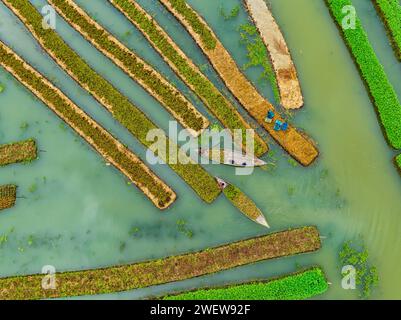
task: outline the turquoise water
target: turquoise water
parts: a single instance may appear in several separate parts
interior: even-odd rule
[[[275,276],[295,271],[299,267],[317,264],[322,265],[331,283],[330,290],[320,298],[353,299],[358,293],[341,289],[337,253],[342,242],[362,235],[371,253],[371,260],[379,268],[381,282],[373,298],[401,298],[401,276],[397,265],[401,258],[400,247],[401,181],[392,163],[395,153],[385,142],[373,108],[355,67],[322,0],[271,0],[272,10],[283,30],[297,66],[306,103],[305,108],[295,114],[293,122],[308,132],[318,143],[322,157],[310,168],[293,167],[284,153],[270,141],[270,145],[276,153],[277,168],[270,171],[257,170],[252,176],[240,177],[229,167],[207,166],[210,172],[228,179],[249,194],[266,214],[273,231],[310,224],[317,225],[324,238],[322,248],[318,253],[264,262],[186,281],[106,296],[113,299],[141,298],[194,287]],[[43,265],[54,265],[58,271],[92,268],[144,260],[200,249],[267,233],[265,229],[251,222],[239,213],[222,197],[208,207],[169,169],[161,165],[152,169],[173,187],[179,198],[168,211],[158,211],[136,188],[128,185],[122,175],[110,167],[50,111],[1,69],[0,80],[7,88],[0,96],[0,143],[35,137],[41,150],[39,160],[27,165],[17,165],[0,169],[0,183],[17,183],[21,197],[16,208],[0,213],[0,234],[9,233],[8,241],[0,247],[0,276],[40,273]],[[26,30],[4,5],[0,3],[0,37],[41,72],[47,76],[88,113],[142,157],[145,153],[143,147],[96,102],[60,69],[40,48]],[[169,115],[156,101],[67,25],[62,19],[57,18],[57,31],[91,66],[115,85],[164,129],[168,128]],[[200,110],[206,110],[162,60],[135,28],[104,0],[76,1],[128,45],[155,66],[192,99]],[[204,16],[240,65],[246,63],[246,52],[239,42],[238,26],[248,20],[243,10],[237,19],[225,23],[219,13],[221,5],[230,10],[238,1],[190,0],[191,4]],[[401,65],[395,59],[381,23],[369,1],[353,0],[374,47],[400,97],[401,93]],[[206,68],[208,76],[223,90],[221,82],[191,39],[177,22],[155,1],[140,0],[141,4],[153,14],[196,63]],[[274,97],[268,84],[257,81],[261,70],[248,70],[246,74],[272,102]],[[195,235],[190,239],[178,231],[176,221],[183,218]],[[30,1],[40,8],[46,0]],[[129,232],[138,227],[136,234]]]

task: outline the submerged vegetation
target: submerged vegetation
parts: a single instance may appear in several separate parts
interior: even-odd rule
[[[186,236],[186,237],[190,239],[192,238],[194,234],[192,230],[188,228],[187,223],[185,220],[181,219],[178,219],[176,223],[178,231],[182,234]]]
[[[4,145],[0,145],[0,166],[5,166],[10,164],[19,163],[24,162],[22,163],[30,162],[36,159],[38,155],[37,146],[35,140],[30,139],[25,141],[14,143]]]
[[[14,206],[16,201],[17,186],[13,185],[3,185],[5,186],[0,186],[0,210],[2,210],[10,208]],[[1,241],[0,239],[0,243],[1,245]]]
[[[0,41],[0,64],[42,101],[63,120],[67,123],[109,162],[111,162],[134,183],[160,208],[166,208],[175,200],[175,193],[130,151],[122,145],[111,135],[80,109],[59,90],[40,74],[19,57],[10,49]]]
[[[138,108],[109,82],[93,70],[77,53],[72,50],[54,30],[50,29],[44,29],[42,26],[42,16],[31,3],[24,0],[4,0],[4,2],[24,23],[29,29],[33,35],[50,54],[78,83],[95,97],[113,116],[122,125],[147,148],[152,148],[154,143],[147,138],[148,133],[152,130],[160,129]],[[183,159],[188,159],[188,164],[177,163],[177,161],[170,161],[170,152],[156,154],[167,164],[198,194],[200,198],[209,203],[213,202],[221,192],[214,179],[204,168],[190,160],[188,156],[181,151],[171,140],[164,136],[166,143],[166,150],[178,150],[179,155],[175,154],[172,156],[179,156]]]
[[[361,297],[365,298],[369,298],[372,293],[372,290],[378,285],[379,279],[378,272],[376,267],[372,266],[369,260],[369,254],[367,249],[364,244],[360,241],[356,242],[350,241],[346,241],[343,245],[339,254],[340,261],[342,266],[350,265],[354,267],[356,271],[356,284],[360,292]]]
[[[264,72],[260,75],[260,79],[268,80],[270,82],[274,95],[276,102],[280,102],[280,92],[278,86],[277,80],[270,61],[266,46],[261,38],[257,29],[255,25],[249,24],[242,24],[239,29],[241,38],[241,43],[245,45],[247,50],[247,55],[249,62],[244,65],[245,70],[251,67],[262,67]]]
[[[251,129],[251,126],[245,121],[241,115],[235,108],[219,91],[214,85],[177,46],[170,37],[157,23],[154,19],[150,16],[135,2],[131,0],[111,0],[111,3],[125,15],[144,35],[148,39],[150,43],[177,74],[194,92],[202,101],[208,109],[224,126],[232,131],[235,129],[241,129],[243,133],[243,141],[246,142],[246,129]],[[257,133],[255,133],[254,146],[256,156],[260,156],[267,152],[268,148],[266,144]]]
[[[342,25],[344,17],[343,8],[353,4],[348,0],[325,0],[342,33],[344,39],[357,65],[361,75],[366,84],[375,106],[380,116],[380,120],[382,124],[389,142],[391,146],[397,149],[401,149],[401,105],[396,93],[389,80],[373,49],[358,17],[356,17],[356,25],[355,29],[351,28],[343,29]]]
[[[377,10],[383,21],[386,27],[397,58],[401,61],[401,3],[397,0],[373,0]]]
[[[259,261],[315,251],[321,247],[318,230],[314,227],[304,227],[297,229],[289,230],[237,242],[197,252],[168,257],[163,259],[100,269],[71,272],[57,273],[57,287],[53,290],[43,290],[41,284],[43,274],[29,276],[17,276],[0,279],[0,299],[35,299],[65,297],[81,295],[108,293],[136,289],[206,275]]]
[[[71,0],[51,0],[50,2],[65,19],[89,41],[119,66],[134,80],[138,82],[176,117],[184,127],[193,130],[197,135],[202,130],[208,126],[208,120],[192,106],[188,100],[159,73],[120,42],[116,38],[89,16]]]
[[[240,5],[237,5],[233,7],[228,14],[225,11],[222,5],[220,8],[220,14],[227,22],[227,20],[231,20],[235,18],[239,15],[241,7]]]
[[[303,271],[271,280],[238,284],[221,288],[215,288],[196,290],[175,295],[170,295],[162,298],[166,300],[298,300],[310,298],[326,292],[328,288],[328,284],[323,271],[321,268],[316,267]]]

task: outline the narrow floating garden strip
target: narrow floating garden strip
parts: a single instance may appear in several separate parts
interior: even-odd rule
[[[314,297],[325,293],[328,289],[328,284],[323,270],[318,266],[313,268],[271,280],[263,281],[257,281],[244,283],[228,286],[221,288],[215,288],[201,289],[174,295],[169,295],[162,298],[165,300],[302,300]]]
[[[398,59],[401,61],[401,5],[399,0],[372,0],[378,12],[381,17],[389,35],[394,51]]]
[[[359,69],[362,79],[364,80],[377,111],[386,135],[391,146],[397,149],[401,149],[401,105],[398,99],[397,95],[376,55],[362,26],[360,19],[356,17],[356,27],[343,29],[342,22],[344,18],[343,7],[352,5],[352,2],[348,0],[325,0],[328,7],[337,24],[345,42]]]
[[[276,22],[265,1],[266,0],[244,0],[245,5],[260,34],[262,39],[268,50],[271,62],[276,75],[277,83],[280,94],[280,102],[283,107],[287,109],[298,109],[302,107],[304,103],[300,85],[298,78],[296,69],[284,37],[280,30],[280,28]]]
[[[0,211],[3,210],[11,208],[15,205],[16,202],[17,186],[13,185],[2,185],[4,186],[0,186]]]
[[[108,0],[139,29],[164,60],[175,72],[202,101],[208,109],[224,126],[232,131],[236,129],[241,129],[243,133],[243,141],[245,142],[246,129],[252,129],[228,99],[226,99],[214,85],[200,70],[192,61],[175,43],[171,38],[150,15],[145,12],[134,0]],[[254,147],[256,156],[260,156],[264,154],[268,151],[268,146],[255,131]]]
[[[44,29],[42,26],[42,16],[29,1],[21,0],[2,0],[20,19],[41,45],[58,64],[76,81],[84,88],[110,112],[114,118],[130,131],[132,135],[138,139],[145,147],[149,148],[154,152],[168,165],[198,194],[200,198],[209,203],[213,202],[221,192],[213,177],[201,166],[193,161],[172,141],[165,136],[162,130],[157,127],[148,117],[110,83],[98,74],[75,52],[70,48],[54,30],[50,29]],[[166,144],[165,148],[166,152],[159,152],[157,144],[147,139],[149,131],[158,132],[158,138],[165,140]],[[183,160],[177,162],[177,158]]]
[[[168,82],[160,73],[125,46],[103,27],[94,20],[85,12],[71,0],[49,0],[49,2],[67,22],[78,31],[99,50],[118,66],[135,81],[136,81],[150,94],[154,97],[187,129],[196,137],[209,125],[209,121],[190,103],[180,91]]]
[[[175,200],[176,196],[169,186],[167,185],[159,178],[134,154],[128,149],[120,143],[110,134],[85,113],[57,88],[50,83],[47,79],[30,66],[18,56],[13,51],[0,41],[0,64],[37,97],[71,127],[83,138],[99,153],[105,158],[107,162],[112,164],[119,170],[145,194],[158,208],[163,209],[168,207]]]
[[[275,121],[285,122],[277,113],[273,105],[268,102],[256,89],[240,70],[228,51],[225,49],[212,30],[200,16],[187,4],[185,0],[159,0],[181,23],[185,27],[208,58],[229,89],[251,116],[255,118],[261,126],[265,128],[274,139],[295,159],[304,166],[310,165],[318,156],[318,151],[313,141],[304,134],[298,131],[293,126],[288,126],[287,130],[275,130]],[[270,122],[264,121],[269,111],[275,112],[274,121]]]
[[[260,261],[304,253],[313,252],[319,249],[321,245],[318,230],[314,227],[303,227],[228,244],[202,251],[175,256],[167,257],[163,259],[100,269],[60,273],[56,273],[57,287],[53,290],[43,290],[41,284],[43,275],[17,276],[0,279],[0,299],[38,299],[100,294],[124,291],[188,279],[210,274]]]
[[[0,145],[0,166],[5,166],[10,164],[19,163],[23,163],[30,162],[36,159],[38,155],[36,142],[32,139],[28,140],[4,145]]]

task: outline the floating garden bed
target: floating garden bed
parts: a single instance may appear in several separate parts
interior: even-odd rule
[[[153,142],[147,139],[148,131],[159,129],[142,111],[135,106],[121,93],[106,80],[98,74],[76,53],[70,48],[54,30],[42,28],[42,16],[31,3],[24,0],[4,0],[5,4],[17,15],[43,47],[61,67],[107,109],[113,116],[118,121],[132,133],[145,147],[153,148]],[[209,203],[213,202],[220,193],[220,189],[212,176],[208,174],[206,170],[198,164],[194,163],[188,156],[181,151],[178,151],[179,155],[175,154],[173,156],[179,156],[183,160],[187,159],[188,164],[179,163],[173,164],[179,161],[170,161],[171,157],[169,152],[156,154],[169,166],[198,194],[200,198]],[[166,150],[179,150],[172,141],[166,137]]]
[[[10,208],[14,206],[16,202],[17,186],[13,185],[3,185],[5,186],[0,186],[0,210],[2,210]]]
[[[307,138],[304,134],[298,131],[293,126],[288,126],[288,130],[274,130],[274,121],[271,123],[264,122],[268,111],[273,111],[276,113],[274,120],[284,121],[275,111],[275,107],[265,99],[242,73],[228,51],[225,49],[212,30],[200,16],[187,4],[185,0],[159,0],[181,23],[188,31],[208,58],[226,85],[250,115],[256,119],[260,125],[264,127],[269,133],[292,157],[305,166],[310,165],[318,156],[318,151],[311,139]]]
[[[79,32],[98,49],[117,65],[134,80],[141,84],[144,89],[154,97],[186,128],[196,137],[209,125],[209,121],[199,112],[195,108],[186,98],[157,71],[133,52],[126,47],[109,32],[95,21],[71,0],[52,0],[48,2]]]
[[[172,190],[162,181],[134,154],[120,143],[110,134],[85,113],[58,89],[51,84],[48,80],[30,66],[5,45],[0,41],[0,64],[70,126],[109,162],[111,163],[124,174],[147,195],[158,208],[163,209],[167,207],[175,200],[176,196]]]
[[[23,163],[30,162],[36,159],[38,155],[37,152],[37,147],[36,142],[32,139],[28,139],[30,140],[3,145],[0,146],[0,166],[5,166],[10,164],[19,163]]]
[[[303,98],[299,81],[297,76],[297,72],[283,34],[281,32],[279,27],[264,0],[244,0],[245,5],[257,28],[265,45],[268,50],[272,66],[276,75],[277,83],[280,94],[280,102],[283,107],[287,109],[297,109],[303,107]]]
[[[393,48],[398,59],[401,61],[401,3],[397,0],[372,0],[375,6],[385,25],[391,41]]]
[[[315,251],[319,249],[321,244],[318,230],[314,227],[305,227],[297,229],[289,230],[237,242],[197,252],[168,257],[163,259],[100,269],[60,273],[56,274],[57,286],[55,290],[43,290],[41,286],[43,275],[17,276],[0,279],[0,299],[37,299],[99,294],[130,290],[177,281],[214,273],[259,261]]]
[[[401,155],[400,155],[396,157],[396,163],[400,171],[401,174]]]
[[[259,281],[243,283],[220,288],[201,289],[175,295],[171,295],[163,297],[164,300],[301,300],[310,298],[322,294],[328,290],[328,284],[323,271],[320,267],[315,267],[307,270],[275,279],[266,281]]]
[[[211,113],[227,128],[231,130],[240,129],[243,131],[243,141],[246,141],[245,137],[246,129],[252,129],[252,127],[246,122],[238,111],[234,107],[219,91],[208,79],[191,60],[174,42],[171,38],[157,23],[152,17],[148,14],[133,0],[110,0],[110,2],[126,16],[143,34],[155,49],[177,74],[191,89],[202,101]],[[256,156],[260,156],[267,152],[268,148],[265,143],[255,131],[254,147]]]
[[[356,25],[355,29],[350,28],[346,29],[342,28],[342,22],[344,18],[343,8],[353,4],[348,0],[325,0],[328,7],[338,26],[347,46],[349,49],[357,65],[363,80],[364,80],[380,118],[381,123],[391,146],[397,149],[401,149],[401,105],[395,92],[384,70],[377,57],[361,24],[360,18],[356,17]]]

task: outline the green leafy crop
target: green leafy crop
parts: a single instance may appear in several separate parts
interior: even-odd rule
[[[354,29],[350,28],[343,28],[343,20],[345,16],[342,8],[353,5],[350,0],[325,0],[342,33],[344,39],[353,56],[358,67],[361,75],[366,84],[378,113],[385,132],[391,146],[397,149],[401,149],[401,105],[395,92],[387,77],[387,76],[374,51],[364,30],[358,17],[356,17],[356,25]]]
[[[258,282],[235,285],[223,288],[212,289],[204,289],[165,297],[166,300],[297,300],[306,299],[324,293],[328,288],[328,284],[322,269],[316,267],[305,271],[280,278],[264,282]]]

